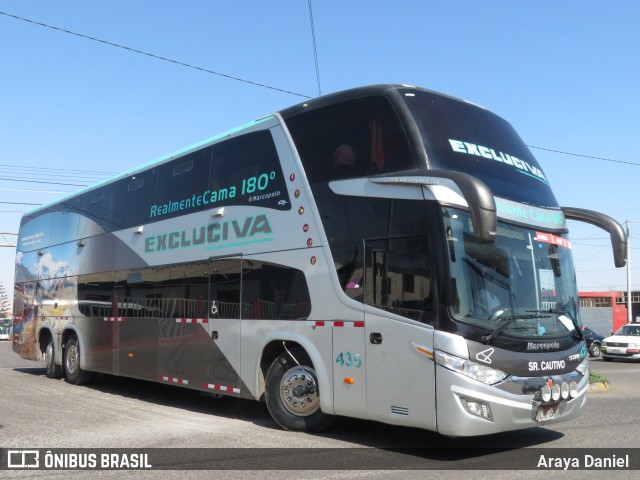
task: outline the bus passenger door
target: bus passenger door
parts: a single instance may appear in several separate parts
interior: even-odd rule
[[[365,241],[364,284],[367,403],[367,418],[394,424],[418,427],[435,430],[436,426],[435,397],[435,365],[432,357],[434,330],[434,314],[432,278],[427,239],[421,236]]]
[[[240,396],[240,346],[241,320],[243,313],[241,298],[242,276],[242,259],[238,257],[225,257],[210,260],[209,267],[209,283],[208,322],[212,348],[208,360],[206,386],[213,393],[222,393]]]

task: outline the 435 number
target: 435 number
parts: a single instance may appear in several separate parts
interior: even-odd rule
[[[336,358],[336,364],[342,366],[360,368],[362,364],[361,354],[357,353],[347,352],[340,352]]]

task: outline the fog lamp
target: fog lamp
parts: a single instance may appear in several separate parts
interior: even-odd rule
[[[574,381],[573,380],[570,384],[569,389],[570,389],[569,393],[571,398],[573,398],[577,397],[578,392],[577,389],[577,383]]]
[[[541,389],[540,391],[543,402],[548,402],[551,398],[552,394],[551,389],[549,385],[544,385]]]
[[[493,420],[490,406],[487,403],[476,400],[461,398],[463,406],[464,406],[468,413],[485,419],[491,421]]]
[[[556,401],[560,399],[560,385],[556,384],[551,388],[552,398],[555,402]]]
[[[567,399],[569,398],[569,394],[570,390],[569,386],[570,385],[565,382],[563,382],[560,387],[560,389],[561,397],[566,400]]]

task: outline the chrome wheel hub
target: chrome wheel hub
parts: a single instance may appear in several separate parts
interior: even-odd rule
[[[71,345],[67,347],[66,358],[66,365],[67,371],[71,374],[75,373],[78,367],[78,350],[76,345]]]
[[[53,347],[52,343],[49,343],[46,348],[45,353],[45,362],[47,365],[51,365],[54,363],[53,354]]]
[[[317,383],[314,370],[308,367],[296,366],[285,373],[283,377],[280,389],[280,394],[282,402],[286,409],[291,413],[298,416],[307,416],[312,414],[319,409],[319,395]]]

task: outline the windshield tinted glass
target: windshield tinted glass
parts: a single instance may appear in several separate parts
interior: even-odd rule
[[[510,124],[496,115],[482,108],[466,102],[424,91],[408,89],[400,91],[416,122],[427,153],[430,168],[456,170],[470,174],[486,183],[496,196],[539,206],[550,206],[557,207],[557,202],[541,169],[535,158]]]
[[[501,331],[505,335],[528,338],[542,336],[564,335],[576,329],[574,322],[577,318],[577,297],[575,274],[569,242],[565,236],[558,236],[499,223],[495,244],[479,243],[474,239],[469,214],[458,210],[444,209],[444,220],[447,237],[453,300],[452,304],[454,316],[460,321],[493,331],[509,321],[509,325]]]
[[[636,325],[626,325],[622,327],[617,331],[615,335],[624,336],[640,336],[640,324]]]
[[[312,184],[338,179],[362,177],[389,172],[407,170],[416,168],[416,162],[411,152],[404,128],[388,100],[382,97],[373,96],[360,98],[303,112],[286,118],[286,123],[302,161],[308,180]]]

